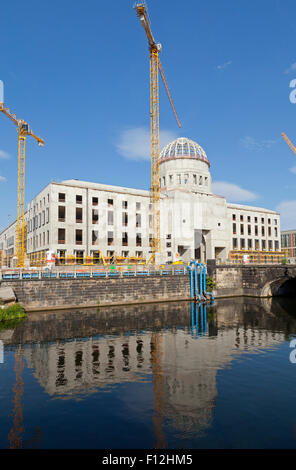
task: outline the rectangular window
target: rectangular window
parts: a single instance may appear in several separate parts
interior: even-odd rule
[[[205,177],[205,186],[209,185],[208,184],[208,177]]]
[[[113,199],[108,199],[108,207],[113,207]]]
[[[271,251],[273,250],[273,244],[272,240],[269,240],[268,243],[268,250]]]
[[[189,174],[184,174],[184,183],[187,184],[189,180]]]
[[[141,208],[141,203],[140,202],[136,202],[136,210],[140,210]]]
[[[136,257],[141,258],[143,257],[143,252],[141,251],[136,251],[135,255],[136,253]]]
[[[42,225],[45,225],[45,211],[43,211],[42,214]]]
[[[61,222],[65,222],[66,207],[64,206],[58,206],[58,221]]]
[[[238,245],[237,242],[237,238],[233,238],[233,249],[237,249]]]
[[[76,195],[76,204],[82,204],[82,195]]]
[[[178,174],[177,176],[178,180],[178,184],[181,184],[181,174]]]
[[[170,184],[173,184],[173,175],[169,175],[169,180]],[[195,174],[195,176],[196,176],[196,175]]]
[[[255,225],[255,236],[258,236],[258,227],[259,226]]]
[[[265,250],[266,248],[266,241],[264,240],[262,240],[262,250]]]
[[[122,201],[122,209],[127,210],[128,208],[128,201]]]
[[[251,225],[248,225],[248,235],[251,235]]]
[[[274,232],[274,236],[277,237],[278,237],[278,230],[275,226]]]
[[[92,197],[92,205],[98,205],[98,197]]]
[[[82,245],[83,239],[83,231],[79,229],[75,230],[75,244],[78,245]]]
[[[65,244],[66,241],[65,236],[65,229],[63,228],[59,228],[58,231],[58,244]]]
[[[66,197],[65,193],[59,193],[58,196],[58,201],[61,202],[66,202]]]
[[[261,218],[261,222],[263,225],[265,221],[264,218]]]
[[[47,231],[47,244],[49,244],[49,231]]]
[[[113,225],[114,223],[114,212],[112,211],[108,211],[108,225]]]
[[[111,245],[113,245],[114,241],[114,236],[113,232],[109,231],[108,232],[108,243],[109,247]]]
[[[82,223],[83,221],[83,209],[81,208],[76,207],[76,223]]]
[[[46,223],[49,223],[49,208],[47,208],[46,211]]]
[[[98,245],[99,243],[98,231],[96,230],[92,230],[92,245]]]
[[[240,221],[243,221],[244,219],[243,215],[240,215]]]
[[[99,219],[98,210],[99,209],[92,209],[92,224],[98,224]]]
[[[128,234],[127,232],[123,232],[122,235],[122,246],[128,246]]]
[[[251,221],[251,217],[249,215],[247,218],[248,223],[252,222]]]
[[[137,213],[136,216],[136,227],[139,228],[141,227],[141,214]]]
[[[260,246],[259,245],[259,241],[257,238],[255,241],[255,250],[259,250]]]
[[[274,219],[274,224],[277,225],[277,219]]]
[[[152,228],[152,216],[153,215],[149,214],[149,228]]]
[[[263,225],[261,231],[262,236],[265,236],[265,229]]]
[[[236,219],[236,215],[234,214],[232,214],[232,220],[235,221]]]
[[[243,235],[244,233],[244,226],[242,223],[240,226],[240,234]]]
[[[234,222],[233,227],[233,234],[236,234],[236,225]]]
[[[276,239],[275,244],[275,250],[278,251],[279,249],[279,243]]]
[[[136,246],[142,246],[142,239],[141,234],[137,233],[136,236]]]
[[[203,184],[203,180],[202,176],[199,176],[199,185],[202,185]]]
[[[271,220],[272,219],[268,218],[268,224],[271,224]]]
[[[245,239],[240,239],[240,249],[243,250],[245,249]]]
[[[252,248],[252,239],[248,239],[248,250],[251,250]]]
[[[271,236],[271,227],[268,227],[268,236]]]
[[[258,218],[256,216],[254,219],[255,224],[256,223],[258,223]]]
[[[122,214],[122,225],[124,226],[128,226],[128,213],[124,212]]]

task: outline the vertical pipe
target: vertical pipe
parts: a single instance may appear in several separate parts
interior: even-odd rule
[[[203,323],[203,305],[201,302],[200,307],[200,312],[201,328],[201,335],[203,332],[203,328],[204,330]]]
[[[194,302],[191,302],[191,328],[193,334],[194,331]]]
[[[196,313],[196,337],[198,337],[199,329],[198,320],[199,304],[197,304],[195,305]]]
[[[204,318],[205,328],[205,333],[207,333],[207,308],[205,304],[204,309],[204,316],[205,314]]]

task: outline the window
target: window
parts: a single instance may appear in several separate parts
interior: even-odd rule
[[[268,250],[271,251],[273,250],[273,244],[272,240],[269,240],[268,243]]]
[[[265,236],[265,229],[263,225],[262,228],[261,232],[262,236]]]
[[[58,201],[60,202],[64,202],[66,201],[66,197],[65,193],[59,193],[58,196]]]
[[[98,197],[92,197],[92,205],[98,205]]]
[[[47,231],[47,244],[49,244],[49,231]]]
[[[277,237],[278,237],[278,230],[276,227],[274,230],[274,236]]]
[[[258,223],[258,218],[256,216],[254,219],[255,223]]]
[[[171,234],[167,234],[166,238],[170,240],[171,240]]]
[[[196,186],[197,182],[197,175],[195,174],[193,174],[193,182]]]
[[[136,227],[139,228],[141,227],[141,214],[137,213],[136,216]]]
[[[76,195],[76,203],[78,204],[82,204],[82,195]]]
[[[149,214],[149,228],[152,228],[152,216],[153,215]]]
[[[141,210],[141,203],[140,202],[136,202],[136,210]]]
[[[232,220],[235,221],[236,219],[236,215],[234,214],[232,214]]]
[[[236,225],[237,224],[233,223],[233,234],[236,234]]]
[[[189,174],[184,174],[184,183],[187,184],[189,180]]]
[[[66,207],[64,206],[58,206],[58,220],[59,222],[63,222],[65,221]]]
[[[255,250],[259,250],[259,240],[257,239],[255,239]]]
[[[166,184],[166,180],[164,176],[163,178],[163,186],[167,185]]]
[[[128,202],[126,201],[122,201],[122,208],[126,210],[128,209]]]
[[[274,224],[277,225],[277,219],[274,219]]]
[[[76,208],[76,223],[82,223],[83,219],[83,215],[82,208]]]
[[[272,219],[268,218],[268,224],[271,224],[271,220]]]
[[[124,226],[128,226],[128,213],[124,212],[122,214],[122,225]]]
[[[99,240],[98,231],[96,230],[92,230],[92,245],[97,245],[99,244]]]
[[[275,243],[275,250],[278,251],[279,249],[279,241],[276,240]]]
[[[136,257],[141,258],[143,257],[143,252],[141,251],[136,251],[135,255],[136,253]]]
[[[141,234],[137,233],[139,234],[136,234],[136,246],[142,246],[142,239]]]
[[[76,264],[83,264],[84,258],[84,251],[82,251],[76,250],[76,256],[75,260]]]
[[[168,258],[169,257],[173,256],[172,255],[170,251],[168,252],[167,253]]]
[[[263,225],[265,221],[264,218],[261,218],[261,222]]]
[[[99,217],[98,213],[98,209],[92,209],[92,224],[98,224]]]
[[[66,250],[58,250],[58,258],[59,264],[65,264],[66,252]]]
[[[240,215],[240,221],[243,221],[244,219],[243,215]]]
[[[248,235],[251,235],[251,225],[248,225]]]
[[[241,250],[245,249],[245,239],[240,239],[240,248]]]
[[[107,241],[109,246],[112,245],[113,245],[114,241],[114,236],[113,232],[109,231],[108,232],[107,237],[108,235],[108,241]]]
[[[268,227],[268,236],[271,236],[271,227]]]
[[[178,180],[178,184],[181,184],[181,174],[178,174],[177,176]]]
[[[39,213],[39,227],[41,227],[41,213]]]
[[[255,236],[258,236],[258,227],[259,226],[255,225]]]
[[[127,232],[123,232],[122,235],[122,246],[127,246],[128,244],[128,234]]]
[[[205,177],[205,186],[209,185],[208,184],[208,177]]]
[[[202,176],[199,176],[199,185],[202,185],[203,184],[203,180]]]
[[[266,241],[264,240],[262,240],[262,250],[265,250],[266,248]]]
[[[167,248],[170,248],[171,246],[171,242],[167,242],[166,245]]]
[[[108,211],[108,225],[113,225],[114,223],[114,212],[112,211]]]
[[[173,184],[173,175],[169,175],[169,180],[170,184]]]
[[[252,222],[251,221],[251,217],[249,215],[247,218],[248,223]]]
[[[248,250],[251,250],[252,248],[252,239],[248,239]]]
[[[152,247],[152,242],[153,238],[152,234],[149,234],[149,247]]]
[[[46,211],[46,223],[49,223],[49,208],[47,208]]]
[[[65,244],[65,229],[63,228],[59,228],[58,231],[58,244]]]
[[[240,234],[243,235],[244,233],[244,226],[242,223],[240,226]]]
[[[79,229],[75,230],[75,241],[76,245],[82,245],[83,237],[83,231]]]
[[[108,199],[107,204],[108,202],[108,207],[113,207],[113,199]]]
[[[237,249],[238,245],[237,244],[237,238],[233,238],[233,249]]]
[[[42,211],[42,225],[45,225],[45,211]]]

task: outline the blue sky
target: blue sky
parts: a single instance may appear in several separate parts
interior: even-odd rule
[[[39,192],[49,181],[76,178],[110,184],[148,189],[150,180],[149,141],[149,63],[146,36],[133,10],[133,0],[114,0],[110,2],[94,0],[76,1],[17,1],[3,2],[1,14],[1,49],[0,76],[5,86],[5,103],[20,117],[28,121],[35,133],[46,140],[46,146],[40,149],[32,138],[27,140],[26,179],[26,202]],[[149,0],[148,5],[154,37],[163,47],[161,59],[182,125],[179,130],[163,87],[160,82],[160,124],[163,144],[178,136],[185,136],[197,141],[205,150],[210,161],[215,191],[231,201],[282,210],[282,228],[296,228],[296,157],[280,137],[282,130],[296,143],[295,121],[296,105],[289,102],[290,81],[296,77],[295,24],[296,0],[218,0],[206,1]],[[17,131],[5,116],[0,116],[0,229],[16,217],[17,192]]]

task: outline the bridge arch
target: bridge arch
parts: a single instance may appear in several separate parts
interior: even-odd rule
[[[280,296],[296,296],[296,274],[295,277],[287,276],[282,276],[267,282],[261,290],[261,297]]]

